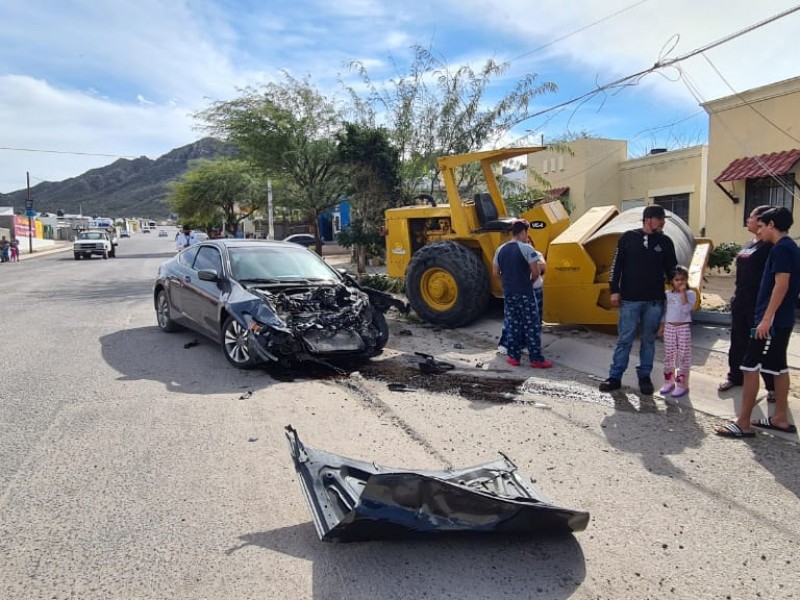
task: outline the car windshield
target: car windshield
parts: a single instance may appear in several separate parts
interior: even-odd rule
[[[233,278],[240,281],[286,282],[293,281],[334,281],[338,280],[337,274],[318,256],[302,248],[272,247],[250,247],[230,248],[229,251]]]
[[[102,234],[98,232],[85,232],[78,235],[78,239],[85,240],[98,240],[102,239]]]

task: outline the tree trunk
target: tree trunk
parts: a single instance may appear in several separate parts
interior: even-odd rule
[[[366,273],[367,255],[367,249],[366,245],[361,244],[356,246],[357,270],[357,274],[362,274]]]

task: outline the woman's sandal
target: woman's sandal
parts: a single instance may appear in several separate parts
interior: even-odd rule
[[[725,380],[718,385],[718,391],[722,392],[727,391],[737,386],[738,385],[729,380]]]

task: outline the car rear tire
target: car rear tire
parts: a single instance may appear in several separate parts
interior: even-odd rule
[[[424,246],[415,252],[407,270],[405,287],[406,295],[413,309],[421,319],[429,323],[449,328],[457,328],[471,323],[484,313],[490,297],[489,276],[479,255],[474,251],[461,244],[454,242],[438,242]]]
[[[222,332],[222,349],[226,359],[231,365],[238,369],[251,369],[256,366],[261,362],[251,349],[249,343],[250,332],[235,319],[231,316],[228,316],[223,325]]]
[[[109,258],[109,252],[106,250],[104,250],[102,256],[102,257],[104,260]]]
[[[168,297],[166,290],[162,289],[158,292],[156,299],[156,308],[157,322],[160,329],[166,333],[172,333],[181,330],[181,326],[171,319],[170,314],[171,310]]]
[[[76,260],[80,260],[81,256],[80,254],[75,253],[74,255],[74,259]]]

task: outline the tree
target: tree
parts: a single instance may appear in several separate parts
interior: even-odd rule
[[[421,192],[433,194],[439,190],[439,172],[436,162],[438,156],[476,151],[495,145],[516,125],[528,116],[528,104],[534,97],[557,89],[554,83],[537,84],[535,74],[527,74],[512,90],[493,104],[486,101],[487,90],[494,79],[505,74],[510,64],[488,60],[478,72],[468,65],[454,69],[432,55],[430,50],[416,45],[414,58],[408,73],[392,80],[393,87],[379,86],[372,81],[363,63],[353,62],[350,66],[358,72],[367,88],[366,98],[353,88],[348,88],[353,112],[365,124],[374,126],[382,119],[392,133],[392,139],[402,158],[401,189],[404,203],[408,203]],[[467,194],[473,191],[483,175],[474,166],[460,170],[460,186]]]
[[[196,116],[205,122],[205,128],[236,145],[244,157],[268,177],[281,180],[288,194],[285,198],[276,198],[276,203],[302,210],[308,220],[317,241],[316,252],[321,252],[318,224],[318,217],[342,200],[347,183],[342,174],[334,137],[341,129],[342,117],[334,102],[319,93],[307,79],[299,80],[286,74],[283,83],[270,83],[258,89],[245,88],[240,97],[226,102],[217,102]]]
[[[223,159],[212,161],[202,159],[190,163],[190,168],[176,181],[171,184],[171,194],[169,200],[172,210],[177,213],[184,219],[198,225],[209,227],[223,221],[230,233],[235,234],[239,222],[247,218],[263,203],[265,195],[263,181],[252,174],[249,164],[239,159]]]
[[[347,172],[349,185],[347,190],[349,203],[351,207],[352,225],[339,241],[347,246],[355,245],[358,272],[363,274],[366,270],[367,248],[375,246],[380,226],[384,223],[384,210],[397,205],[398,197],[400,163],[398,153],[391,143],[387,129],[370,127],[347,122],[344,132],[337,135],[339,156]]]

